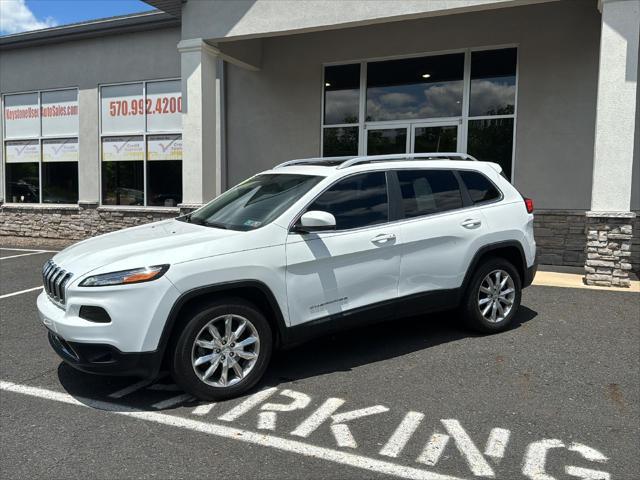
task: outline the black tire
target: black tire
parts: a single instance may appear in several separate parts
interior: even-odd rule
[[[228,298],[209,304],[192,315],[181,332],[171,353],[171,373],[175,382],[187,392],[201,399],[217,401],[235,397],[252,388],[262,377],[267,367],[271,357],[273,346],[273,335],[271,327],[263,314],[252,304],[242,299],[236,298]],[[257,333],[259,340],[259,349],[257,359],[248,373],[235,384],[227,386],[212,386],[199,377],[192,362],[192,355],[195,351],[194,343],[197,337],[210,321],[229,315],[242,317],[250,322]],[[236,355],[235,360],[243,361]],[[237,375],[230,371],[232,375]]]
[[[482,333],[495,333],[503,331],[509,328],[520,305],[522,291],[520,275],[517,270],[510,262],[503,258],[495,257],[483,261],[476,269],[467,287],[466,292],[461,305],[461,310],[465,323],[469,328]],[[511,308],[507,315],[502,319],[498,321],[489,321],[483,314],[479,305],[480,293],[480,288],[483,282],[488,275],[498,270],[504,271],[509,275],[513,282],[514,293]],[[483,298],[488,294],[482,293]],[[506,305],[501,302],[501,306]]]

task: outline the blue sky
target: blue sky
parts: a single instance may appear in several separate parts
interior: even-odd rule
[[[100,18],[152,10],[152,7],[140,0],[0,0],[0,31],[2,35],[62,25]]]

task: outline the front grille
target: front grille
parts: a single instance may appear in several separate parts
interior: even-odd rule
[[[72,276],[72,273],[67,272],[55,264],[53,261],[50,260],[44,265],[42,274],[43,276],[43,282],[44,288],[47,294],[53,301],[65,305],[65,289],[66,285]]]

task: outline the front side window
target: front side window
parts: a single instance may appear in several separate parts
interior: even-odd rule
[[[491,201],[500,198],[500,193],[493,184],[485,176],[478,172],[468,171],[460,171],[459,173],[474,204]]]
[[[285,174],[262,174],[251,178],[229,190],[192,214],[181,218],[192,223],[220,228],[244,231],[252,230],[263,226],[274,220],[283,213],[323,178],[318,176]]]
[[[4,150],[6,178],[6,198],[9,203],[40,203],[72,204],[78,202],[78,164],[79,154],[78,131],[78,89],[63,89],[65,90],[46,91],[4,96]]]
[[[175,207],[182,202],[182,178],[181,89],[179,80],[163,80],[116,85],[102,86],[100,90],[101,98],[101,119],[102,205]]]
[[[463,204],[462,197],[457,179],[451,171],[443,170],[398,170],[397,174],[400,185],[402,197],[402,205],[405,217],[409,218],[461,208]]]
[[[351,176],[338,182],[323,193],[308,207],[306,211],[318,210],[333,214],[336,220],[336,229],[339,230],[363,227],[387,222],[389,217],[388,199],[386,181],[386,176],[384,172],[373,172]]]

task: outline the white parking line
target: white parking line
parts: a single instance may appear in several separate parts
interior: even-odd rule
[[[44,287],[41,286],[19,291],[10,293],[8,294],[0,295],[0,299],[2,299],[22,294],[42,289]]]
[[[155,379],[145,379],[128,386],[122,389],[107,395],[111,398],[121,398],[145,387],[149,385],[155,381]]]
[[[34,249],[17,248],[1,247],[0,246],[0,251],[3,250],[15,251],[26,252],[38,252],[57,253],[60,251],[54,250]]]
[[[37,255],[45,253],[49,253],[45,251],[36,251],[36,252],[17,254],[18,255],[13,255],[2,257],[0,257],[0,260],[5,260],[22,257],[28,256]]]
[[[0,381],[0,390],[16,393],[72,405],[104,410],[113,414],[175,427],[260,446],[266,447],[332,462],[386,475],[415,480],[463,480],[458,477],[436,473],[417,468],[396,464],[370,457],[313,445],[301,441],[288,439],[269,434],[255,432],[247,430],[170,415],[158,412],[134,410],[117,404],[78,397],[78,399],[68,394],[4,381]]]
[[[209,404],[204,404],[200,405],[194,409],[191,413],[195,415],[203,416],[208,414],[211,410],[216,404],[217,403],[207,403]]]
[[[159,410],[171,407],[180,403],[194,399],[194,397],[189,394],[184,394],[178,395],[162,401],[156,403],[152,405],[152,407]]]

